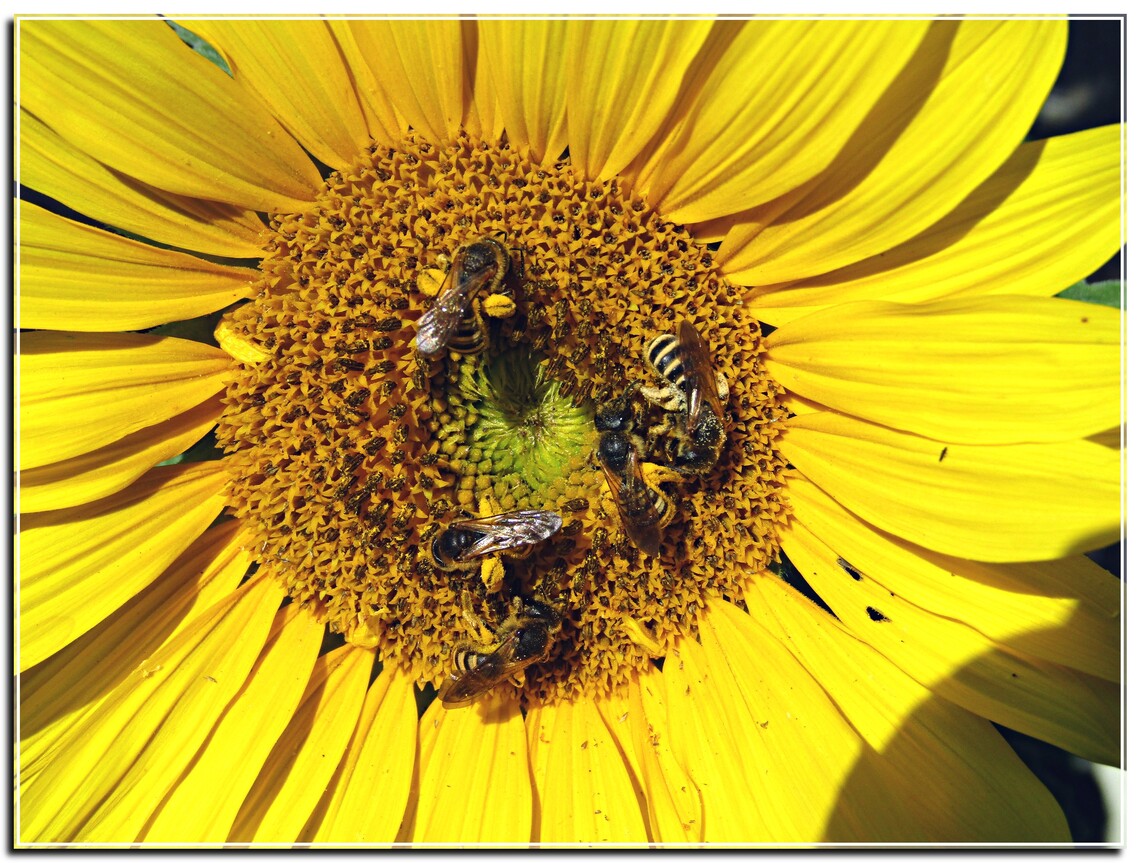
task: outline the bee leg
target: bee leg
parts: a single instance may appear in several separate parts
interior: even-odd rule
[[[718,371],[716,374],[716,380],[718,395],[719,399],[723,402],[727,402],[729,397],[729,384],[725,375]]]
[[[481,578],[489,593],[499,592],[505,576],[505,569],[499,555],[489,555],[482,560],[480,573]]]
[[[676,425],[668,414],[662,421],[646,429],[652,441],[653,440],[669,435]]]
[[[486,314],[492,317],[502,319],[511,317],[515,315],[517,308],[515,300],[509,296],[502,294],[494,294],[487,296],[483,303],[483,307]]]
[[[444,281],[446,274],[446,268],[442,267],[438,269],[434,268],[429,268],[421,269],[417,274],[417,288],[423,296],[433,297],[437,295]]]
[[[644,481],[649,485],[660,491],[657,487],[662,483],[679,483],[684,481],[684,477],[676,471],[669,467],[649,462],[642,463]]]
[[[686,401],[684,393],[677,387],[669,384],[661,387],[641,386],[641,393],[646,400],[669,412],[677,412],[685,409]]]
[[[495,643],[495,633],[482,618],[475,613],[471,597],[470,591],[465,590],[461,596],[461,609],[462,617],[465,627],[474,640],[485,649]]]

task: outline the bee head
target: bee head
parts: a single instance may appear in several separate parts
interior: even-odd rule
[[[594,421],[596,429],[601,432],[613,432],[628,430],[633,420],[633,414],[628,399],[620,397],[601,406],[595,414]]]
[[[432,556],[438,566],[443,567],[456,560],[476,541],[477,537],[475,532],[449,527],[434,539],[432,543]]]

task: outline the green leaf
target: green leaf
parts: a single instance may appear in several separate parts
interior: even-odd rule
[[[1118,308],[1122,308],[1121,280],[1112,280],[1090,283],[1084,280],[1058,293],[1058,297]]]
[[[228,65],[218,52],[202,38],[167,18],[166,22],[186,45],[219,67],[229,76],[234,77]]]

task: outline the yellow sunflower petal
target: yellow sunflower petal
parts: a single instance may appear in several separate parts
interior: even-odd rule
[[[567,34],[567,135],[573,160],[591,179],[617,176],[657,134],[683,85],[685,74],[713,26],[713,20],[638,21],[593,19],[571,21]]]
[[[858,737],[820,686],[782,645],[740,609],[720,600],[713,600],[701,625],[701,644],[692,639],[682,640],[676,657],[667,657],[663,670],[667,711],[665,728],[655,726],[694,781],[702,800],[705,842],[811,842],[823,838],[831,809],[841,796],[844,778],[856,763],[862,746]]]
[[[567,146],[567,38],[568,22],[561,20],[480,20],[479,25],[480,51],[479,61],[488,63],[507,134],[513,144],[530,153],[535,160],[551,165]]]
[[[145,185],[105,166],[61,137],[21,106],[19,118],[20,136],[20,183],[98,221],[168,245],[216,255],[234,257],[260,257],[264,250],[260,237],[265,227],[254,213],[225,204],[167,193]]]
[[[826,690],[869,746],[845,782],[841,805],[833,813],[826,838],[831,841],[862,842],[1064,842],[1070,839],[1064,815],[1055,799],[1021,761],[991,723],[937,698],[777,578],[755,579],[745,593],[751,616],[786,645]],[[920,784],[925,793],[914,794]]]
[[[156,468],[124,491],[84,506],[22,516],[19,538],[20,670],[33,666],[92,628],[160,575],[214,519],[225,504],[222,490],[226,475],[217,463]]]
[[[871,301],[841,304],[806,316],[776,330],[767,338],[766,371],[788,390],[864,420],[950,442],[988,444],[1067,441],[1120,425],[1121,316],[1117,309],[1054,298],[993,296],[954,298],[919,305]]]
[[[202,316],[251,295],[252,270],[220,265],[176,251],[164,250],[67,219],[20,200],[20,324],[23,328],[92,331],[132,330]]]
[[[813,484],[795,476],[788,481],[789,498],[798,522],[842,551],[843,559],[857,571],[906,601],[943,617],[964,623],[990,639],[1051,662],[1065,665],[1116,683],[1120,675],[1120,581],[1083,556],[1032,563],[989,564],[937,554],[879,531],[851,514]]]
[[[82,334],[51,332],[22,333],[19,358],[20,390],[20,469],[37,467],[90,452],[145,428],[187,411],[222,389],[230,358],[216,348],[185,340],[127,333]]]
[[[927,21],[835,21],[721,22],[716,26],[666,126],[672,130],[637,169],[635,185],[664,216],[676,222],[701,221],[736,212],[777,197],[813,178],[834,159],[920,44]]]
[[[393,663],[389,664],[369,689],[361,716],[345,757],[335,775],[322,818],[314,834],[314,841],[324,843],[389,843],[395,840],[409,796],[417,747],[417,713],[412,680]]]
[[[463,124],[468,133],[485,141],[497,141],[504,128],[502,113],[499,109],[492,75],[487,63],[479,61],[480,25],[476,20],[465,20],[461,22],[464,43],[465,85],[471,89],[465,95],[466,111]]]
[[[538,806],[531,839],[546,843],[581,843],[612,842],[645,844],[648,839],[632,778],[624,763],[621,752],[593,700],[580,699],[531,709],[526,718],[533,774]]]
[[[391,144],[403,138],[407,131],[408,123],[399,116],[382,84],[358,45],[349,21],[342,19],[326,21],[351,74],[354,88],[371,136],[380,144]]]
[[[107,697],[140,663],[191,625],[197,617],[237,586],[250,564],[238,531],[239,522],[231,520],[205,531],[163,574],[104,621],[39,664],[20,675],[20,781],[26,781],[47,763],[42,756],[54,749],[65,736]]]
[[[350,21],[348,27],[356,46],[391,101],[398,116],[407,122],[419,134],[435,141],[450,141],[459,130],[463,115],[463,41],[460,20],[384,20]]]
[[[21,794],[23,841],[133,842],[158,803],[177,781],[191,754],[203,742],[219,715],[245,682],[269,631],[281,595],[269,579],[256,577],[139,666],[58,750],[48,766],[31,781]]]
[[[529,775],[526,732],[516,695],[493,691],[472,707],[444,711],[438,699],[431,703],[419,722],[420,743],[418,777],[399,837],[404,841],[435,844],[492,844],[525,843],[530,840],[532,821],[532,792]],[[478,801],[473,804],[472,789],[478,789]]]
[[[229,841],[291,843],[297,839],[341,760],[361,714],[370,671],[375,661],[375,652],[346,645],[319,657],[313,667],[300,704],[258,774],[230,830]]]
[[[887,299],[917,303],[948,296],[987,293],[1053,295],[1091,273],[1117,250],[1121,243],[1121,175],[1122,127],[1109,126],[1021,145],[1003,165],[955,209],[918,236],[873,258],[757,296],[754,301],[777,326],[814,307],[863,299]]]
[[[809,479],[844,506],[873,525],[926,548],[959,557],[994,562],[1056,559],[1104,546],[1118,539],[1120,528],[1120,455],[1088,441],[982,446],[950,444],[889,429],[828,411],[789,419],[779,445],[782,454]]]
[[[654,668],[640,675],[636,686],[631,687],[630,719],[637,761],[644,788],[650,832],[653,841],[668,844],[696,843],[704,840],[704,820],[701,795],[692,777],[678,760],[678,754],[670,742],[672,729],[681,717],[670,718],[664,699],[664,677]]]
[[[633,785],[633,789],[639,805],[646,834],[652,836],[648,807],[642,778],[637,724],[631,717],[634,711],[640,709],[640,705],[635,701],[636,696],[632,686],[617,689],[607,693],[596,694],[595,703],[601,717],[617,746]]]
[[[19,477],[19,500],[21,513],[40,512],[71,507],[91,502],[124,489],[155,465],[188,449],[203,437],[217,421],[221,408],[218,400],[211,398],[194,408],[167,421],[148,427],[90,453],[20,472]]]
[[[176,194],[212,199],[255,210],[288,211],[306,207],[321,186],[320,176],[306,154],[254,96],[242,88],[210,61],[187,48],[168,25],[157,20],[24,20],[20,22],[21,56],[20,103],[66,139],[109,167]]]
[[[848,145],[812,183],[769,205],[729,232],[717,255],[722,271],[740,284],[767,285],[812,276],[876,255],[922,232],[955,208],[975,188],[997,169],[1021,142],[1058,73],[1065,48],[1065,20],[935,21],[905,70],[863,122]]]
[[[315,157],[330,167],[341,168],[353,163],[369,143],[369,134],[349,72],[326,22],[321,20],[240,20],[215,18],[184,21],[184,26],[206,39],[223,55],[236,81],[256,93],[282,125]]]
[[[201,749],[187,760],[190,765],[140,838],[148,842],[187,843],[224,841],[249,790],[254,784],[274,744],[295,715],[318,654],[325,628],[311,613],[292,604],[279,611],[263,649],[246,680],[213,729]]]
[[[857,637],[874,648],[936,694],[983,717],[1054,744],[1091,760],[1114,764],[1118,761],[1120,702],[1118,686],[1107,681],[1025,655],[1009,645],[997,644],[969,625],[921,608],[873,580],[869,574],[856,581],[836,563],[847,549],[833,547],[795,520],[779,529],[781,548],[820,596]]]

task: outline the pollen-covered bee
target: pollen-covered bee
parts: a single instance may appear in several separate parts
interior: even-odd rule
[[[548,657],[556,634],[561,626],[561,615],[549,605],[534,598],[513,597],[509,616],[493,631],[474,613],[469,592],[465,592],[461,599],[464,622],[474,639],[459,643],[453,652],[453,670],[439,688],[439,699],[445,708],[454,708],[469,704],[500,683],[510,680],[530,665],[543,661]]]
[[[667,333],[659,335],[645,345],[644,362],[663,380],[663,387],[641,387],[644,397],[673,415],[649,431],[654,434],[669,434],[676,442],[676,453],[671,465],[681,474],[691,476],[706,473],[719,460],[726,437],[723,405],[728,400],[729,390],[725,376],[713,368],[707,344],[690,321],[681,320],[676,335]]]
[[[518,557],[524,556],[535,545],[550,537],[562,527],[562,518],[557,512],[544,510],[517,510],[488,516],[454,521],[433,540],[431,548],[434,561],[443,570],[466,570],[480,568],[482,558],[492,554],[503,553]]]
[[[516,311],[514,299],[502,293],[511,264],[509,252],[502,242],[488,236],[458,249],[436,293],[436,303],[417,320],[417,333],[413,342],[418,353],[426,357],[433,356],[448,348],[462,354],[478,353],[484,349],[487,339],[487,329],[476,294],[486,286],[490,295],[483,310],[494,317],[508,317]]]
[[[645,554],[655,557],[659,552],[662,540],[662,529],[672,521],[676,513],[676,506],[671,496],[660,488],[659,482],[678,482],[683,478],[669,468],[642,462],[642,440],[630,431],[632,424],[632,411],[627,400],[621,398],[600,408],[595,417],[595,426],[601,433],[598,445],[597,456],[613,497],[613,507],[631,541]]]

